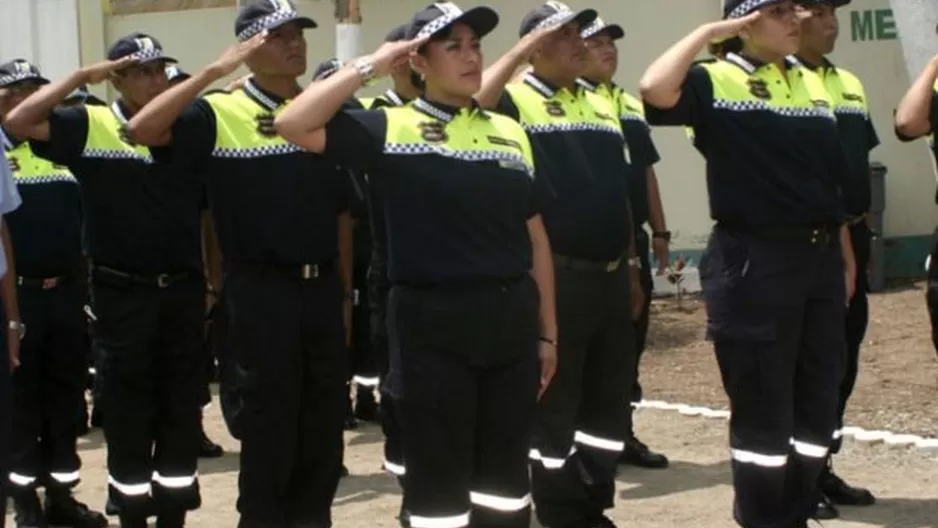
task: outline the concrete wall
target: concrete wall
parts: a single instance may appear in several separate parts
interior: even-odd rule
[[[79,27],[75,0],[0,0],[0,62],[4,62],[17,58],[24,58],[38,65],[46,76],[54,78],[68,74],[80,65],[79,44]]]

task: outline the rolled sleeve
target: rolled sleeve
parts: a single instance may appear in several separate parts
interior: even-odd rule
[[[89,127],[89,119],[87,110],[81,106],[55,109],[48,117],[49,131],[48,141],[30,140],[30,147],[35,154],[56,164],[69,166],[82,156],[87,140]]]
[[[339,166],[354,170],[372,171],[380,165],[380,159],[383,155],[387,126],[387,116],[383,110],[343,110],[336,114],[326,125],[326,147],[323,154]]]
[[[704,67],[697,65],[690,69],[683,84],[680,97],[676,105],[669,109],[660,109],[643,100],[647,122],[653,125],[678,126],[683,125],[698,128],[706,112],[712,108],[714,99],[712,82],[708,72]]]

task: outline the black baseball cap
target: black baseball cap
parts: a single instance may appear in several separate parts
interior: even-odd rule
[[[43,85],[51,82],[42,76],[40,71],[37,66],[24,59],[17,59],[0,65],[0,88],[27,81]]]
[[[130,56],[137,59],[138,63],[146,63],[156,61],[162,61],[167,64],[179,62],[176,59],[165,55],[161,43],[155,38],[143,33],[136,32],[123,37],[115,42],[108,50],[107,55],[108,60],[116,60]]]
[[[406,38],[411,39],[431,36],[457,23],[462,23],[468,25],[480,39],[489,33],[499,24],[499,16],[492,8],[480,6],[464,11],[453,2],[439,2],[429,6],[414,15],[406,31]]]
[[[169,82],[180,82],[191,78],[191,75],[183,70],[174,65],[168,65],[166,68],[166,72],[167,78]]]
[[[245,41],[266,30],[273,30],[289,23],[296,23],[303,29],[311,29],[319,26],[313,19],[298,14],[292,0],[256,0],[240,10],[235,22],[235,33],[238,41]]]
[[[315,69],[312,80],[315,81],[320,81],[329,77],[343,67],[343,63],[336,58],[332,58],[320,63]]]
[[[819,6],[829,6],[837,8],[850,4],[852,0],[794,0],[796,4],[799,4],[806,7]]]
[[[617,40],[623,38],[625,34],[623,29],[620,25],[614,24],[607,24],[598,16],[594,21],[584,28],[581,29],[581,36],[584,40],[600,34],[605,34],[614,40]]]
[[[573,21],[577,23],[582,31],[598,17],[598,13],[593,9],[586,9],[576,12],[562,2],[551,0],[529,12],[523,19],[520,26],[519,35],[522,37],[536,30],[559,27]]]
[[[385,37],[385,42],[397,42],[407,39],[408,24],[402,24],[392,29]]]

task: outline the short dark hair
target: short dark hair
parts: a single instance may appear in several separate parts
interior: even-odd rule
[[[712,43],[708,44],[708,50],[711,55],[722,58],[729,53],[738,53],[742,51],[743,47],[743,42],[741,38],[737,36],[720,42]]]

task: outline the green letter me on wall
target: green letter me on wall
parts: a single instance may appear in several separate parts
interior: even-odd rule
[[[853,41],[870,41],[895,40],[897,37],[897,30],[893,14],[891,9],[871,9],[869,10],[850,11],[850,17],[851,35]]]

